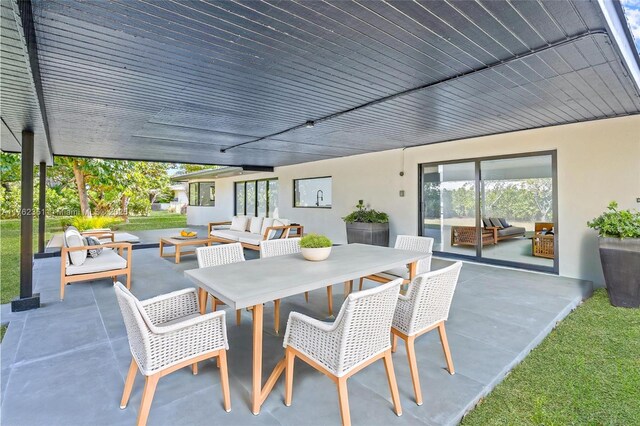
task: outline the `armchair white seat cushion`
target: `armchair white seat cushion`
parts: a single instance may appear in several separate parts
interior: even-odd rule
[[[114,250],[104,249],[102,253],[95,258],[89,257],[79,266],[74,264],[73,263],[66,267],[66,275],[75,275],[100,272],[112,270],[123,269],[127,267],[127,260],[122,257]]]

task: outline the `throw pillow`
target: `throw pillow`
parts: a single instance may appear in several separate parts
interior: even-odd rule
[[[235,216],[237,217],[233,217],[231,225],[229,229],[233,231],[238,231],[243,232],[246,230],[247,224],[249,217],[243,216]]]
[[[256,234],[260,234],[260,233],[264,219],[264,217],[252,217],[251,220],[249,232]]]
[[[272,226],[273,226],[274,219],[272,218],[264,218],[260,232],[261,235],[264,236],[266,229]]]
[[[490,223],[491,221],[492,226],[500,228],[504,227],[503,226],[500,221],[496,218],[490,218]]]
[[[483,218],[482,221],[485,228],[492,227],[491,221],[487,218]]]
[[[71,248],[77,247],[81,247],[85,245],[81,235],[76,229],[70,227],[65,231],[64,236],[64,240],[66,247]],[[69,256],[70,260],[73,265],[78,266],[82,265],[85,261],[87,256],[87,250],[78,250],[69,252]]]
[[[505,218],[498,218],[503,227],[503,228],[507,228],[511,226],[507,221]]]
[[[89,237],[84,237],[86,247],[87,246],[96,246],[101,245],[101,242],[97,238],[92,236],[87,236]],[[95,249],[88,249],[87,251],[87,255],[92,258],[95,258],[102,253],[103,249],[104,248],[97,248]]]

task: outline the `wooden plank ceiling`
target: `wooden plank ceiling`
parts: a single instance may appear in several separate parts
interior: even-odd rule
[[[639,91],[624,67],[596,2],[543,0],[535,1],[216,1],[102,0],[75,2],[64,0],[33,0],[32,5],[43,91],[53,154],[235,165],[278,166],[471,137],[639,113]],[[23,78],[19,70],[2,65],[3,117],[13,131],[20,131],[20,116],[35,98],[25,81],[5,81],[5,72]],[[9,33],[12,20],[4,17],[13,0],[2,0],[2,34]],[[13,47],[3,36],[2,59]],[[5,90],[16,95],[5,101]],[[312,129],[303,125],[308,121],[316,122]],[[30,114],[37,122],[38,110]]]

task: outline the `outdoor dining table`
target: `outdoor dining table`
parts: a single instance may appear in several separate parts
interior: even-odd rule
[[[318,262],[308,261],[299,253],[184,271],[185,275],[199,287],[201,313],[206,309],[207,293],[217,298],[234,310],[252,307],[253,323],[253,360],[251,408],[254,415],[258,415],[260,409],[285,367],[284,358],[277,364],[264,386],[262,384],[263,304],[272,301],[323,288],[336,283],[346,282],[394,268],[408,266],[410,279],[415,275],[417,261],[427,256],[425,252],[416,252],[363,244],[349,244],[333,247],[328,259]]]

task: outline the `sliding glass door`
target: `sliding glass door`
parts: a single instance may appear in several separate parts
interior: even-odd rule
[[[434,251],[446,256],[467,258],[484,262],[552,272],[557,272],[558,232],[556,216],[555,173],[555,151],[537,154],[468,160],[435,164],[421,165],[421,234],[434,238]]]

